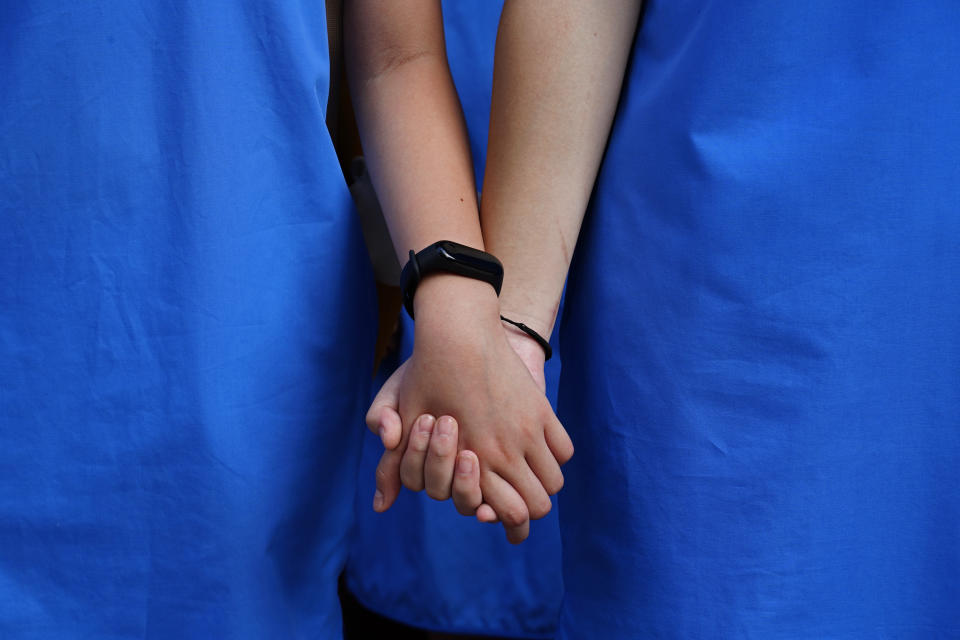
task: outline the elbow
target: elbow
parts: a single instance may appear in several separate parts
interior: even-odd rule
[[[366,76],[368,82],[393,73],[416,62],[435,57],[437,52],[423,46],[394,44],[384,46],[372,56],[367,65]]]
[[[439,50],[428,38],[419,37],[417,31],[398,27],[377,14],[364,13],[356,8],[345,10],[344,23],[344,51],[346,68],[350,82],[358,88],[393,74],[412,65],[437,56],[445,57],[441,41]]]
[[[442,20],[438,2],[384,3],[377,0],[355,0],[345,3],[343,20],[345,60],[349,79],[355,87],[372,83],[422,65],[425,61],[438,60],[446,62]]]
[[[383,43],[364,51],[352,51],[348,59],[349,72],[351,79],[358,87],[370,84],[408,68],[412,65],[426,61],[436,59],[443,54],[431,48],[414,44]]]

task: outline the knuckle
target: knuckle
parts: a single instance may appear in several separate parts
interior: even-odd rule
[[[430,434],[418,430],[410,439],[409,445],[412,450],[419,453],[423,453],[427,450],[430,440]]]
[[[401,468],[400,475],[401,481],[404,486],[413,491],[419,491],[423,489],[423,482],[422,477],[418,477],[415,473],[408,469]]]
[[[526,509],[518,506],[510,505],[512,506],[507,507],[500,516],[504,524],[510,527],[521,527],[528,519],[528,513]]]
[[[465,504],[458,502],[455,497],[454,501],[455,507],[459,514],[466,516],[471,516],[476,513],[476,509],[469,504]]]
[[[431,439],[430,446],[431,452],[434,456],[442,458],[448,458],[454,451],[454,445],[453,440],[449,435],[437,434]]]
[[[459,486],[455,483],[451,490],[451,496],[459,512],[464,513],[461,509],[468,510],[470,515],[474,512],[479,503],[479,499],[475,499],[473,493],[469,488]]]
[[[562,474],[557,474],[556,478],[553,478],[548,482],[549,486],[545,487],[549,495],[554,495],[560,492],[564,485],[564,478]]]
[[[557,412],[554,407],[549,398],[546,394],[540,394],[538,397],[540,403],[539,407],[541,414],[548,416],[551,420],[559,420],[557,416]],[[545,425],[546,421],[544,421]]]
[[[536,414],[537,424],[542,425],[547,425],[556,420],[556,416],[550,404],[549,404],[544,397],[544,403],[539,408]]]
[[[546,516],[550,511],[552,507],[552,502],[548,499],[543,502],[539,502],[534,507],[530,509],[530,518],[534,520],[540,519]]]
[[[481,469],[485,468],[500,474],[512,475],[515,470],[520,468],[525,464],[524,455],[509,447],[502,446],[498,443],[482,451],[477,452],[482,466]]]
[[[482,464],[495,459],[504,459],[510,456],[512,448],[498,438],[494,437],[480,439],[476,442],[464,442],[465,447],[475,452],[478,456]]]
[[[527,538],[529,532],[522,529],[512,528],[505,524],[508,542],[515,545],[519,544]]]
[[[451,493],[454,499],[467,503],[471,502],[473,498],[473,493],[470,486],[455,480],[451,489]]]
[[[513,544],[517,545],[525,541],[530,533],[526,532],[522,532],[516,536],[512,542]]]
[[[431,486],[428,485],[426,488],[426,492],[429,497],[435,500],[442,501],[446,500],[450,497],[450,493],[449,489],[444,489],[443,487]]]

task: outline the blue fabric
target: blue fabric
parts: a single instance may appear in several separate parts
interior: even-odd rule
[[[356,469],[375,330],[373,278],[324,122],[328,69],[323,3],[251,1],[222,3],[11,1],[0,8],[0,415],[0,638],[339,638],[341,625],[336,587],[353,513]]]
[[[952,0],[921,2],[651,2],[647,4],[612,137],[568,282],[560,410],[577,447],[560,500],[566,590],[560,638],[960,638],[960,275],[960,82],[960,6]]]
[[[375,487],[374,472],[384,448],[377,437],[371,434],[364,439],[358,484],[356,524],[346,572],[348,589],[369,609],[407,625],[437,631],[523,638],[548,638],[554,634],[563,590],[560,551],[560,536],[556,502],[548,517],[531,523],[530,537],[520,546],[509,545],[500,525],[484,525],[457,513],[452,503],[434,501],[424,494],[402,490],[395,504],[384,514],[373,513],[371,503]],[[376,387],[412,352],[413,322],[404,316],[402,347],[395,358],[383,364]],[[555,400],[559,367],[549,366],[548,390],[551,400]]]
[[[399,622],[433,630],[517,637],[552,637],[563,591],[560,569],[559,527],[556,507],[545,519],[533,523],[529,539],[517,548],[506,542],[501,526],[483,526],[458,514],[451,503],[436,502],[425,495],[402,491],[397,503],[383,515],[371,511],[375,468],[383,449],[378,438],[369,433],[365,440],[357,493],[357,528],[347,570],[349,589],[368,607]],[[481,185],[485,155],[496,33],[502,2],[456,0],[443,4],[449,62],[466,117],[478,180]],[[556,355],[547,365],[548,395],[555,399],[561,360]],[[412,351],[413,324],[404,316],[403,344],[399,362]],[[382,376],[391,372],[388,364]]]

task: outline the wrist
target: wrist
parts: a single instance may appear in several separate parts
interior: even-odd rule
[[[503,279],[503,267],[499,260],[494,256],[481,250],[449,240],[440,240],[418,252],[410,249],[409,260],[401,271],[400,284],[405,306],[411,317],[416,317],[416,293],[422,281],[428,276],[440,273],[452,274],[489,284],[493,290],[494,294],[499,295]],[[481,302],[489,298],[489,292],[484,291],[485,295],[477,293],[482,289],[469,283],[446,278],[437,280],[440,284],[435,283],[429,288],[447,290],[439,295],[442,300],[450,290],[454,293],[453,301],[458,301],[464,298],[474,298]],[[430,303],[431,309],[436,306]]]
[[[484,321],[495,325],[499,320],[499,302],[496,291],[489,283],[456,274],[438,272],[426,276],[419,285],[414,297],[414,306],[415,326],[426,326],[438,323],[465,322],[469,320]]]
[[[544,350],[540,344],[528,334],[517,327],[501,320],[501,324],[508,341],[513,349],[525,362],[537,364],[542,367],[545,363],[546,359]]]
[[[515,322],[522,323],[540,335],[548,342],[553,331],[555,313],[549,318],[530,312],[531,303],[520,312],[520,306],[513,304],[507,304],[508,301],[501,298],[500,303],[500,314],[504,317]],[[517,327],[511,325],[511,329],[525,336],[532,341],[534,340]],[[508,323],[502,323],[506,326],[510,326]]]

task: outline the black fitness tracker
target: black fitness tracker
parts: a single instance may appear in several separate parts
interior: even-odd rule
[[[423,278],[432,273],[439,272],[447,272],[483,281],[489,283],[499,296],[503,279],[503,266],[496,257],[488,253],[451,241],[439,241],[416,253],[410,250],[410,258],[401,273],[400,284],[404,305],[412,319],[414,315],[413,301],[416,289]]]

